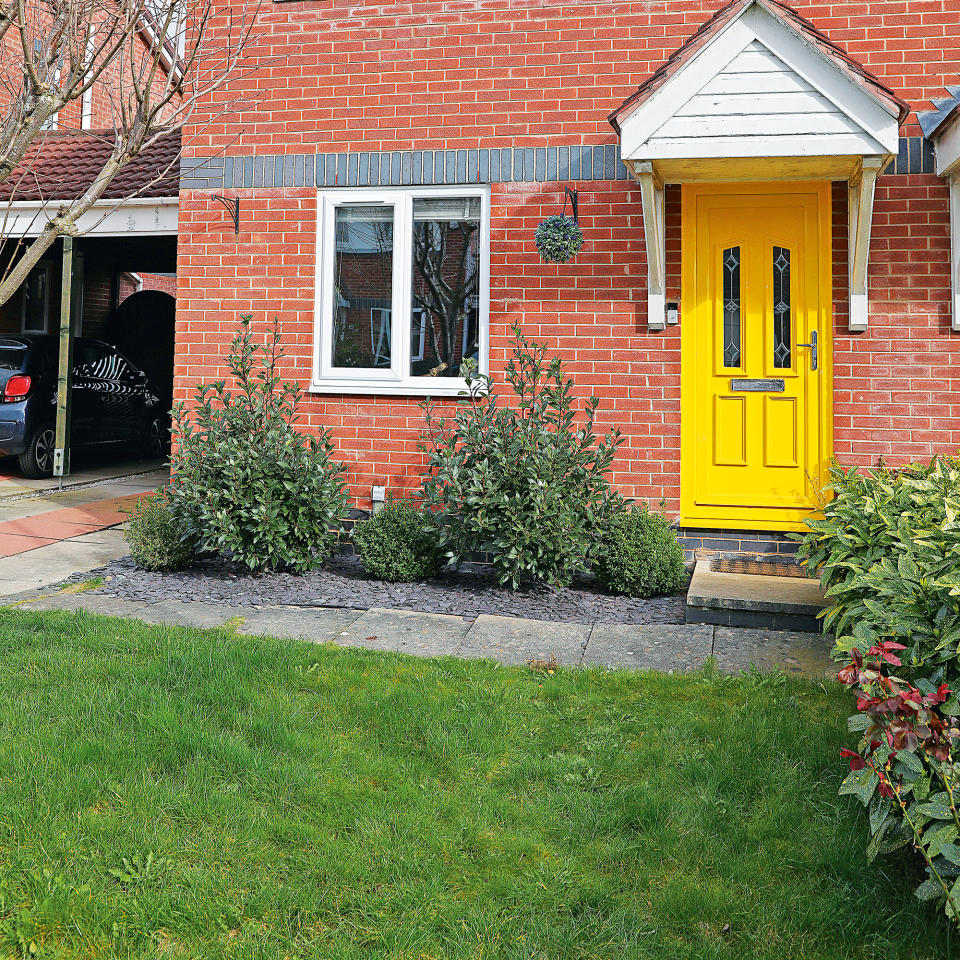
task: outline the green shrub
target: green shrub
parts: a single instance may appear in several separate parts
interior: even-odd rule
[[[408,501],[393,501],[388,503],[376,514],[356,524],[353,530],[352,539],[365,570],[378,579],[393,581],[417,581],[437,575],[443,561],[434,536],[425,525],[423,513]]]
[[[816,570],[833,605],[825,615],[825,627],[836,634],[834,656],[843,663],[837,678],[855,694],[857,711],[849,720],[849,731],[859,736],[854,749],[842,751],[852,767],[839,792],[855,796],[868,808],[870,840],[867,846],[867,860],[908,846],[925,860],[927,877],[915,893],[920,899],[938,901],[955,921],[960,919],[960,760],[957,689],[960,685],[960,464],[954,459],[937,458],[928,466],[911,466],[897,471],[882,467],[864,474],[835,467],[831,472],[832,499],[824,505],[823,516],[807,520],[808,531],[801,539],[800,556],[811,570]]]
[[[129,513],[124,530],[124,535],[130,547],[132,557],[137,565],[145,570],[158,571],[178,570],[188,566],[195,557],[196,543],[172,508],[166,494],[162,493],[140,499]]]
[[[824,505],[822,516],[807,521],[809,532],[802,536],[799,555],[810,570],[818,572],[822,586],[834,605],[827,610],[824,625],[836,638],[835,656],[843,658],[854,649],[864,652],[882,639],[904,644],[903,675],[912,678],[942,667],[945,677],[960,677],[960,462],[939,457],[927,466],[912,466],[896,471],[881,467],[864,474],[834,466],[831,472],[831,499]]]
[[[230,386],[223,380],[197,386],[193,408],[177,404],[174,413],[171,501],[204,552],[228,555],[251,570],[290,568],[302,572],[321,563],[334,547],[347,506],[344,466],[334,459],[332,442],[326,429],[317,437],[301,435],[294,426],[302,391],[295,385],[281,382],[276,370],[281,356],[279,323],[275,322],[266,346],[253,343],[249,317],[244,317],[231,345],[228,364],[234,383]]]
[[[422,493],[429,525],[444,556],[457,563],[474,553],[489,552],[498,580],[516,589],[524,582],[568,583],[596,550],[599,528],[623,507],[623,500],[610,486],[609,471],[621,439],[617,429],[598,439],[593,429],[598,400],[592,396],[579,412],[573,398],[573,381],[565,376],[559,359],[546,360],[546,347],[529,343],[515,326],[514,356],[506,365],[506,377],[515,399],[501,406],[489,376],[476,376],[470,363],[463,365],[469,391],[452,422],[435,418],[429,398],[423,403],[426,419],[424,450],[428,459]]]
[[[646,504],[613,517],[605,528],[595,568],[599,581],[611,591],[643,597],[680,592],[686,584],[687,575],[683,549],[679,543],[674,528],[666,518],[649,510]]]

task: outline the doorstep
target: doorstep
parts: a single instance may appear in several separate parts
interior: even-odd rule
[[[774,576],[714,571],[710,560],[702,559],[697,562],[687,597],[686,620],[691,623],[813,632],[820,632],[822,625],[818,615],[829,603],[822,592],[818,581],[794,576]]]

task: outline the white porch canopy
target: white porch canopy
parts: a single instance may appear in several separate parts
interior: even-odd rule
[[[869,314],[867,278],[875,186],[878,175],[899,150],[899,127],[909,108],[807,21],[777,0],[734,0],[699,30],[609,119],[620,134],[622,160],[642,189],[649,276],[648,313],[650,329],[665,328],[665,281],[664,184],[688,182],[826,179],[849,182],[850,330],[866,329]]]
[[[952,316],[952,329],[960,332],[960,86],[948,87],[949,97],[934,101],[937,110],[919,114],[920,122],[926,136],[934,141],[937,174],[947,179],[950,192]]]

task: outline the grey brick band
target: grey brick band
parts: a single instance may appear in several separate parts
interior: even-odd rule
[[[236,188],[321,187],[347,186],[352,187],[523,182],[550,182],[578,180],[612,181],[629,179],[617,144],[475,149],[273,155],[181,159],[181,189],[212,190]],[[921,137],[901,138],[899,155],[886,174],[935,173],[933,145]]]

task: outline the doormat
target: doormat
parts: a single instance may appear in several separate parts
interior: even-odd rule
[[[792,560],[780,558],[750,557],[737,556],[716,558],[711,561],[711,568],[712,572],[725,573],[802,578],[808,578],[806,568]]]

